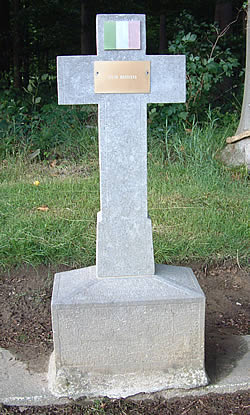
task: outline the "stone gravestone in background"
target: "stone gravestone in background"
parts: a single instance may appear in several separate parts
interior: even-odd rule
[[[52,392],[59,396],[105,396],[116,397],[171,388],[193,388],[207,383],[204,367],[204,332],[205,298],[191,269],[154,264],[151,221],[147,211],[147,103],[176,102],[185,102],[185,56],[146,56],[145,15],[98,15],[97,20],[97,56],[82,56],[58,57],[58,86],[59,104],[83,104],[98,103],[98,111],[100,171],[100,195],[101,207],[97,221],[97,266],[56,274],[54,284],[52,300],[52,317],[54,341],[54,351],[51,357],[49,369],[49,386]]]

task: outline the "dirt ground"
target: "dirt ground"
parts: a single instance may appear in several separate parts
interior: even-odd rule
[[[34,268],[25,266],[9,271],[0,271],[0,346],[9,350],[28,365],[30,369],[40,372],[46,371],[48,359],[53,347],[50,311],[50,304],[54,273],[66,270],[65,266],[51,267],[41,266]],[[229,352],[225,342],[225,338],[232,339],[232,335],[249,335],[250,306],[250,283],[249,274],[246,269],[230,262],[226,262],[222,264],[210,266],[199,264],[189,264],[195,273],[207,299],[206,316],[206,365],[211,379],[215,380],[216,364],[227,357]],[[134,402],[127,400],[105,400],[101,403],[89,404],[82,402],[75,403],[69,406],[58,407],[36,408],[0,407],[0,414],[15,414],[24,412],[26,414],[113,414],[178,414],[182,415],[201,414],[250,414],[250,395],[248,391],[227,395],[209,395],[204,397],[173,399],[166,401],[152,401]],[[230,354],[235,347],[235,359],[232,355],[228,366],[228,372],[235,365],[239,354],[240,349],[236,338],[235,344],[230,344]]]

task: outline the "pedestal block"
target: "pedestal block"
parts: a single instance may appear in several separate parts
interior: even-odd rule
[[[113,277],[146,275],[151,276],[155,273],[155,269],[152,236],[152,227],[150,218],[119,218],[118,222],[115,217],[108,220],[103,219],[100,211],[97,217],[97,252],[96,256],[97,262],[96,264],[98,277]]]
[[[164,265],[156,265],[156,271],[154,276],[113,277],[97,278],[95,266],[56,274],[54,284],[52,300],[52,318],[54,341],[54,351],[51,357],[49,371],[49,388],[56,396],[69,396],[75,398],[82,396],[97,397],[95,396],[124,397],[143,392],[151,392],[171,388],[191,388],[207,385],[207,379],[204,367],[204,337],[205,297],[191,269]]]

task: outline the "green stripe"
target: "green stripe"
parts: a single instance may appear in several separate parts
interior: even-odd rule
[[[104,50],[116,49],[116,22],[114,21],[105,21],[104,24]]]

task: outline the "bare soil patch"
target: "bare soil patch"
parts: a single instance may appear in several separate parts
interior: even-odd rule
[[[45,372],[49,356],[53,349],[50,307],[54,273],[67,270],[66,266],[40,266],[36,268],[24,266],[7,271],[0,271],[0,346],[9,350],[28,365],[30,369],[40,372]],[[249,334],[250,306],[249,298],[250,290],[249,274],[246,269],[241,268],[236,264],[227,262],[217,265],[209,266],[198,264],[190,264],[207,298],[206,317],[206,367],[213,382],[218,374],[215,369],[220,361],[227,361],[227,365],[223,367],[223,376],[234,367],[241,354],[245,353],[244,346],[240,346],[240,337],[233,339],[232,335],[239,336]],[[78,413],[87,414],[184,414],[250,414],[249,397],[248,392],[226,395],[209,395],[204,397],[173,399],[166,401],[133,402],[128,400],[104,400],[98,408],[92,404],[86,406],[82,401],[69,406],[40,408],[26,408],[24,414],[42,413],[51,414],[65,413],[70,414]],[[23,409],[2,407],[0,409],[0,414],[22,413]],[[229,341],[225,343],[225,336]]]

